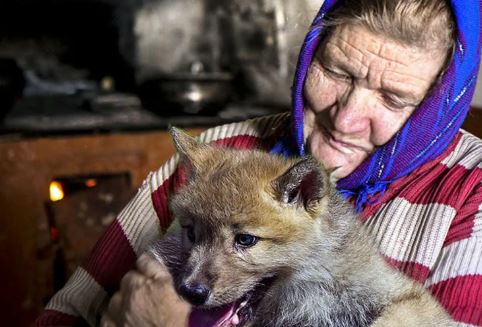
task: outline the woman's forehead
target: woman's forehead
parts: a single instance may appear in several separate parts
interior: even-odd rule
[[[370,88],[388,88],[389,92],[409,94],[417,98],[423,97],[438,76],[444,62],[442,50],[438,56],[432,52],[413,46],[406,45],[380,34],[375,34],[362,26],[344,25],[336,28],[326,40],[321,45],[316,57],[328,68],[340,69],[357,79],[365,79]]]

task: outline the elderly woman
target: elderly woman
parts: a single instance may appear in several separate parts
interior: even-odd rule
[[[199,138],[205,142],[214,142],[235,148],[256,148],[285,155],[303,155],[308,152],[334,171],[338,189],[350,199],[375,238],[380,251],[390,263],[412,278],[424,284],[461,325],[482,325],[482,140],[459,129],[469,109],[478,71],[480,51],[480,2],[474,0],[367,0],[326,0],[309,31],[300,55],[293,90],[293,110],[291,115],[283,114],[209,129]],[[172,222],[167,207],[167,195],[184,182],[175,157],[149,176],[134,198],[99,241],[89,260],[77,270],[65,287],[54,296],[38,321],[39,325],[70,325],[86,322],[94,326],[106,308],[109,296],[118,289],[121,278],[134,267],[137,258],[153,240],[160,237]],[[188,309],[174,294],[167,274],[155,263],[143,257],[136,271],[129,272],[109,307],[107,323],[122,325],[184,326]]]

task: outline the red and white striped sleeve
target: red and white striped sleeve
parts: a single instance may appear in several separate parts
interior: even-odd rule
[[[37,326],[68,326],[97,325],[108,303],[108,299],[118,288],[121,279],[124,274],[135,266],[136,259],[150,244],[161,236],[172,221],[168,209],[167,200],[170,193],[183,183],[183,173],[178,167],[178,155],[175,155],[158,170],[149,175],[134,197],[120,213],[95,246],[89,257],[83,265],[76,270],[63,288],[52,297],[45,310],[36,322]],[[279,114],[236,123],[229,124],[209,129],[200,135],[199,140],[206,143],[215,142],[229,147],[241,149],[260,148],[268,148],[276,133],[287,125],[289,114]]]
[[[478,188],[478,192],[468,199],[467,208],[458,214],[455,219],[436,265],[426,284],[435,296],[461,326],[482,326],[482,204],[482,185]]]
[[[411,278],[425,285],[435,296],[461,326],[482,326],[482,140],[470,134],[461,131],[442,155],[392,184],[381,201],[365,210],[361,218],[372,235],[381,253],[389,263]]]
[[[444,161],[444,164],[459,170],[463,180],[457,182],[457,193],[465,197],[465,201],[459,204],[457,212],[452,222],[445,239],[442,250],[430,275],[425,284],[459,324],[461,326],[482,326],[482,148],[480,140],[466,133],[457,149],[466,153],[463,157],[455,153]]]

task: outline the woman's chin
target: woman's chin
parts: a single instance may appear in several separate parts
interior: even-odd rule
[[[348,154],[335,149],[321,140],[312,139],[310,143],[310,151],[313,156],[324,165],[325,168],[332,170],[332,178],[337,179],[344,178],[354,171],[359,164],[366,158],[366,154],[355,152]]]

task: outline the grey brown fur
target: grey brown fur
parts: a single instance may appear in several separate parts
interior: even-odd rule
[[[214,307],[236,301],[267,278],[275,279],[244,326],[272,326],[276,327],[305,326],[349,327],[356,326],[453,326],[450,318],[426,290],[386,264],[381,257],[350,206],[338,194],[329,181],[329,175],[313,158],[299,159],[288,159],[270,155],[259,151],[238,151],[200,144],[175,129],[173,134],[178,150],[193,168],[188,183],[173,198],[170,204],[174,216],[184,228],[179,232],[162,240],[152,248],[151,253],[170,267],[177,286],[196,282],[207,286],[211,292],[203,307]],[[241,248],[234,240],[240,233],[259,236],[256,245]],[[190,242],[185,229],[193,228],[194,242]]]

